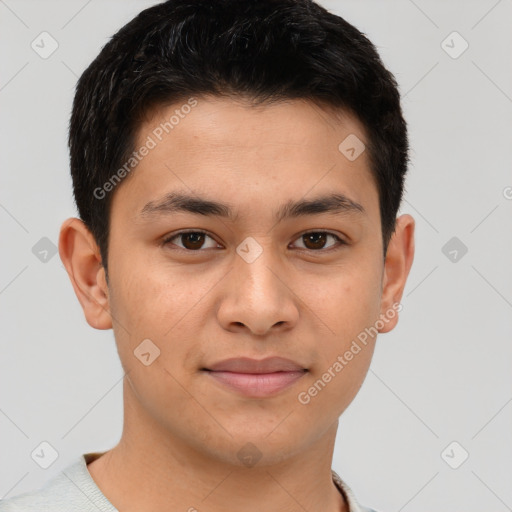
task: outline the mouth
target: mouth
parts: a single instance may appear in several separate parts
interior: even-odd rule
[[[260,360],[245,358],[235,358],[222,361],[201,370],[223,387],[252,398],[261,398],[273,396],[291,386],[309,371],[297,363],[288,359],[275,357]]]

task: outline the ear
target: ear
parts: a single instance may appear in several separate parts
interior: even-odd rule
[[[398,311],[397,307],[400,302],[409,272],[413,262],[415,246],[414,245],[414,235],[415,221],[410,215],[405,214],[396,219],[396,227],[388,246],[384,267],[381,302],[381,318],[385,318],[384,326],[378,330],[382,334],[390,331],[395,327],[398,322]],[[396,313],[392,318],[389,312],[394,310]]]
[[[97,329],[108,329],[112,328],[108,290],[105,273],[99,249],[93,236],[84,223],[79,218],[70,218],[63,223],[60,230],[59,243],[59,254],[69,276],[75,292],[84,312],[88,324]]]

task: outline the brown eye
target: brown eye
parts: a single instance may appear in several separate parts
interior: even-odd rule
[[[183,246],[187,249],[193,250],[200,249],[204,242],[205,235],[202,233],[186,233],[179,235],[183,242]]]
[[[343,245],[346,243],[336,235],[332,233],[319,231],[305,233],[297,240],[303,240],[304,248],[309,250],[318,251],[338,245]],[[329,237],[335,239],[338,243],[331,244],[326,246]]]
[[[307,248],[310,249],[321,249],[326,245],[327,235],[324,233],[307,233],[309,234],[303,235],[303,239]]]
[[[179,248],[186,250],[192,251],[196,251],[202,248],[207,238],[213,241],[213,248],[218,244],[206,233],[201,231],[191,231],[189,232],[184,232],[176,234],[164,240],[164,245],[175,245]],[[176,240],[181,241],[181,246],[180,244],[172,242]]]

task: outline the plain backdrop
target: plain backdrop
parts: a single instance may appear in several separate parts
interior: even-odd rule
[[[512,4],[510,0],[449,1],[419,0],[324,0],[320,3],[358,27],[376,44],[383,59],[398,80],[410,134],[411,164],[401,213],[410,213],[416,220],[416,256],[402,302],[403,308],[397,329],[379,337],[373,363],[361,391],[341,418],[333,465],[363,504],[383,511],[492,512],[512,511],[512,228],[511,122],[512,112],[511,30]],[[0,167],[1,171],[0,210],[2,261],[0,268],[1,347],[0,368],[0,497],[9,497],[41,485],[84,452],[107,450],[119,441],[122,425],[122,375],[112,331],[96,331],[87,324],[56,249],[60,225],[66,218],[77,215],[73,202],[66,141],[68,122],[76,80],[112,34],[141,10],[156,2],[137,0],[0,0]],[[51,466],[43,470],[30,456],[44,441],[53,446],[59,455]],[[32,47],[45,36],[45,51],[55,51],[45,58]]]

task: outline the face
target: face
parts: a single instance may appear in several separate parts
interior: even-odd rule
[[[113,327],[120,358],[129,382],[132,404],[162,432],[213,458],[239,464],[249,442],[268,464],[305,450],[332,429],[363,383],[374,350],[376,321],[380,333],[394,328],[398,311],[391,305],[399,301],[412,256],[407,257],[404,244],[390,244],[389,272],[383,263],[378,191],[370,172],[367,151],[348,150],[343,140],[367,142],[361,123],[347,114],[338,115],[305,101],[295,100],[256,108],[232,99],[198,97],[192,109],[176,105],[158,109],[140,127],[136,147],[152,146],[114,192],[111,211],[109,250],[109,288],[105,290],[105,312],[88,313],[89,324],[102,328]],[[177,109],[182,113],[168,134],[161,128]],[[108,319],[100,326],[100,315]]]

